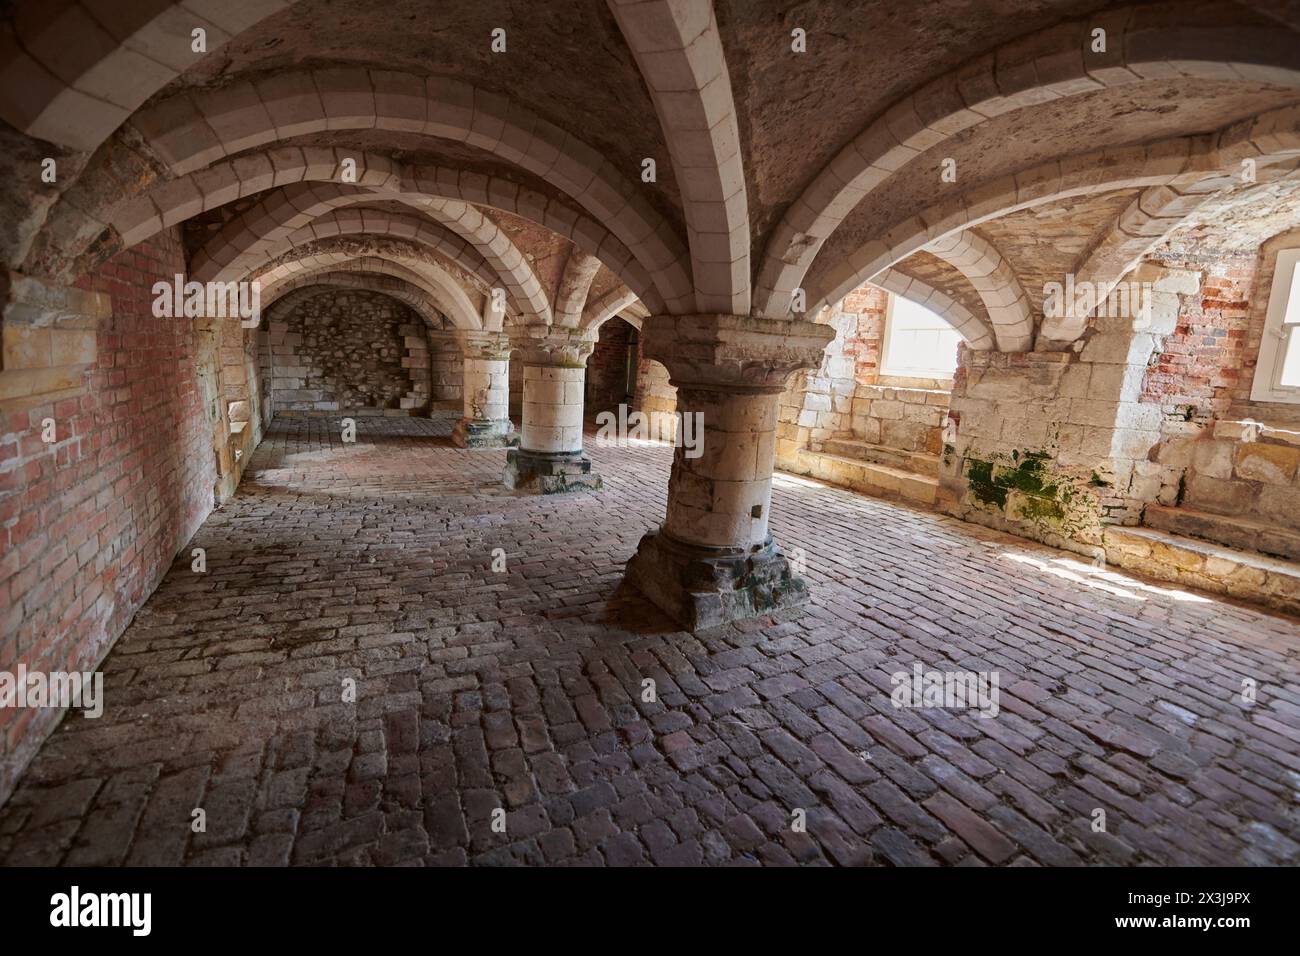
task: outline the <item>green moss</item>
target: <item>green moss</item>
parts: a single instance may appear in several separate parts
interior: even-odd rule
[[[1060,503],[1050,498],[1034,496],[1026,496],[1019,501],[1018,508],[1021,517],[1031,520],[1057,522],[1064,520],[1066,516],[1065,510]]]
[[[969,486],[970,492],[979,503],[986,505],[994,505],[1000,509],[1005,507],[1008,493],[1006,488],[987,483],[972,481]]]
[[[1002,511],[1012,518],[1033,524],[1041,533],[1072,538],[1096,523],[1096,502],[1076,478],[1054,474],[1051,455],[1044,451],[1014,450],[1005,455],[992,455],[988,461],[967,457],[968,492],[972,501],[980,506]],[[1094,473],[1091,485],[1104,482]]]
[[[1091,475],[1090,484],[1095,487],[1109,487],[1110,483],[1101,478],[1101,476],[1094,470]]]

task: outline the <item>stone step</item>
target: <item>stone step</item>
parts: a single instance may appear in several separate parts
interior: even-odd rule
[[[895,498],[929,506],[935,504],[938,488],[938,477],[863,460],[859,458],[833,454],[828,452],[805,450],[800,453],[800,461],[806,465],[808,474],[827,482],[878,497]]]
[[[1300,564],[1273,558],[1151,528],[1113,526],[1105,530],[1103,540],[1108,562],[1149,577],[1257,603],[1291,614],[1300,615]]]
[[[1226,547],[1251,551],[1286,559],[1300,560],[1300,533],[1287,527],[1239,517],[1222,515],[1183,506],[1175,507],[1148,505],[1144,513],[1144,524],[1149,527],[1177,534],[1206,540]]]
[[[827,439],[815,445],[815,450],[840,457],[854,459],[928,476],[938,477],[939,456],[888,447],[854,439]]]

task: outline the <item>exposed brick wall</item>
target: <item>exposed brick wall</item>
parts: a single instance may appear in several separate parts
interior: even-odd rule
[[[1193,270],[1201,273],[1200,294],[1184,296],[1175,332],[1165,338],[1146,375],[1142,390],[1143,402],[1159,403],[1167,414],[1196,418],[1221,417],[1237,399],[1248,398],[1258,347],[1258,336],[1252,350],[1247,351],[1251,292],[1257,265],[1252,257],[1234,257],[1211,263],[1177,258],[1155,259],[1168,268]]]
[[[841,311],[847,315],[857,315],[856,330],[851,327],[845,332],[843,354],[853,360],[856,380],[861,385],[875,384],[880,376],[888,298],[888,293],[883,289],[870,285],[865,285],[853,291],[843,300]]]
[[[322,293],[291,305],[287,310],[274,311],[268,322],[272,361],[269,389],[276,410],[338,410],[403,407],[401,401],[420,390],[426,404],[428,399],[428,352],[427,339],[419,350],[419,370],[411,366],[415,354],[406,341],[408,332],[415,338],[425,338],[423,320],[409,307],[385,295],[361,290]]]
[[[629,324],[617,318],[611,318],[601,326],[596,347],[588,358],[586,369],[586,413],[591,414],[604,410],[611,410],[628,401],[627,389],[628,351],[634,330]]]
[[[212,509],[216,474],[209,414],[200,390],[194,320],[152,317],[152,283],[186,271],[178,237],[173,229],[110,260],[77,286],[111,295],[113,312],[97,328],[97,361],[85,375],[82,395],[5,416],[0,456],[0,670],[13,672],[21,661],[31,670],[88,670],[95,666],[157,585],[174,558]],[[58,710],[0,708],[0,802],[6,797],[18,772],[59,717]],[[57,441],[48,446],[41,439],[41,422],[48,417],[55,418]]]

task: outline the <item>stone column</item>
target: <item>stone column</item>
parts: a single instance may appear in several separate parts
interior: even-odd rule
[[[503,448],[517,443],[508,414],[508,375],[510,348],[508,338],[501,332],[460,332],[457,336],[464,354],[463,385],[464,416],[453,429],[452,441],[462,447]]]
[[[692,632],[806,602],[808,591],[768,532],[779,398],[789,376],[799,369],[817,366],[834,330],[813,323],[710,314],[653,317],[644,324],[642,339],[644,354],[665,365],[677,390],[678,437],[669,484],[667,514],[660,530],[645,536],[627,567],[626,580]]]
[[[525,337],[520,340],[520,359],[523,364],[523,398],[520,448],[509,451],[503,482],[508,488],[543,494],[580,490],[598,490],[602,484],[600,476],[591,471],[591,461],[583,451],[583,412],[586,360],[594,348],[594,339],[585,335],[553,331],[542,337]]]

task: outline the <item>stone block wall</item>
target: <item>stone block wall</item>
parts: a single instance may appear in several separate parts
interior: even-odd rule
[[[20,662],[33,671],[93,670],[213,508],[217,476],[213,451],[213,423],[221,418],[220,389],[213,363],[205,381],[199,371],[199,336],[194,319],[153,317],[151,285],[186,270],[179,239],[174,228],[115,257],[76,285],[108,297],[111,313],[94,324],[94,358],[65,397],[34,404],[6,401],[0,408],[4,428],[0,441],[0,670],[13,672]],[[60,717],[58,710],[0,708],[0,803],[6,798],[18,773]],[[42,441],[42,422],[54,419],[55,442]]]
[[[673,433],[677,403],[677,389],[671,383],[667,368],[661,362],[639,355],[638,370],[635,394],[632,403],[632,409],[640,411],[648,417],[650,426],[656,435]]]
[[[426,410],[430,399],[430,361],[426,325],[409,307],[381,294],[355,289],[316,296],[294,303],[282,313],[273,310],[267,322],[270,349],[269,390],[277,411],[332,411],[378,409]]]
[[[892,449],[938,455],[943,449],[943,431],[951,396],[947,389],[908,388],[879,385],[859,385],[854,394],[852,405],[851,430],[855,438]]]
[[[1252,421],[1222,420],[1204,429],[1185,445],[1185,476],[1175,500],[1161,503],[1183,505],[1192,509],[1281,525],[1300,531],[1300,431],[1266,426]],[[1166,461],[1170,460],[1177,443],[1169,440],[1161,450]]]
[[[1135,281],[1151,283],[1150,312],[1144,317],[1095,318],[1074,350],[1063,352],[1006,353],[961,351],[941,464],[940,508],[963,518],[1092,555],[1100,554],[1102,526],[1109,524],[1137,525],[1147,504],[1176,491],[1183,472],[1177,463],[1161,459],[1160,450],[1172,427],[1162,405],[1151,401],[1146,389],[1150,367],[1177,329],[1188,298],[1200,295],[1199,274],[1146,263],[1133,274]]]
[[[462,403],[463,389],[464,357],[459,344],[449,332],[428,332],[431,404],[438,407],[459,408]]]
[[[837,337],[827,348],[820,368],[794,377],[782,400],[778,460],[783,468],[801,468],[796,451],[834,438],[849,438],[905,452],[937,454],[943,449],[943,431],[951,388],[948,382],[937,380],[902,379],[883,375],[881,365],[888,292],[867,284],[849,294],[842,303],[816,320],[833,326]]]

